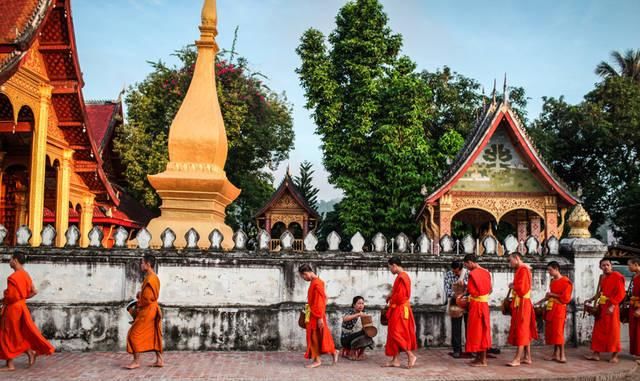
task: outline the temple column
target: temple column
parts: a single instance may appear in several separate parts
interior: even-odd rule
[[[92,224],[94,204],[94,195],[90,194],[83,197],[82,204],[82,208],[79,225],[80,225],[80,247],[88,247],[89,241],[88,234],[92,228]]]
[[[303,217],[303,227],[302,225],[303,233],[303,239],[307,236],[308,232],[308,224],[309,222],[307,216]]]
[[[16,213],[14,234],[17,230],[19,226],[27,224],[28,217],[27,196],[27,191],[24,186],[20,186],[15,193],[14,200],[16,207]]]
[[[265,229],[270,236],[271,234],[271,216],[269,213],[266,217],[265,222]]]
[[[540,216],[535,215],[537,216],[531,216],[529,222],[530,226],[530,230],[531,236],[535,237],[536,239],[540,240],[541,226],[541,220]]]
[[[30,173],[29,198],[29,224],[32,234],[31,242],[32,246],[39,246],[41,242],[41,232],[43,225],[45,176],[47,132],[49,115],[49,110],[51,101],[52,87],[48,85],[42,85],[40,88],[40,101],[37,119],[33,134],[32,145]]]
[[[60,247],[64,246],[66,242],[65,234],[67,230],[69,222],[70,181],[71,163],[73,152],[72,150],[64,150],[62,160],[58,168],[57,177],[56,213],[56,217],[55,226],[57,234],[56,237],[56,245]]]
[[[440,198],[439,203],[439,235],[436,240],[438,243],[442,236],[447,235],[451,236],[451,225],[452,203],[452,196],[449,194],[445,194]]]
[[[558,232],[558,211],[555,196],[545,196],[545,217],[544,215],[545,223],[545,239],[549,239],[552,235],[559,239],[562,232]]]
[[[526,218],[526,211],[517,210],[517,237],[519,245],[517,250],[522,254],[526,253],[526,249],[523,242],[527,239],[528,231],[528,222]]]

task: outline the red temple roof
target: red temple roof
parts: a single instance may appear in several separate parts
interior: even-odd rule
[[[119,99],[115,101],[87,101],[86,106],[87,115],[90,128],[89,129],[93,139],[97,144],[100,152],[102,152],[107,144],[111,139],[113,135],[115,126],[118,122],[118,118],[122,118],[122,107],[121,102]]]
[[[571,207],[580,201],[572,194],[568,188],[552,171],[548,165],[544,162],[518,118],[508,102],[498,104],[494,101],[484,111],[483,116],[479,119],[450,168],[440,183],[425,199],[422,210],[429,204],[434,204],[443,195],[449,191],[464,174],[483,150],[499,126],[504,126],[516,145],[531,168],[535,176],[548,190],[550,194],[557,194],[559,202]]]
[[[302,208],[308,213],[310,217],[317,219],[319,218],[319,214],[311,207],[306,199],[296,185],[288,172],[287,172],[283,180],[268,202],[267,202],[255,216],[257,218],[265,213],[288,191]]]

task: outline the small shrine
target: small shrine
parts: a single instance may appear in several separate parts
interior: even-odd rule
[[[280,237],[288,230],[294,236],[293,251],[303,251],[303,241],[308,232],[316,229],[319,218],[319,214],[309,204],[302,193],[294,182],[288,170],[282,182],[269,200],[260,210],[255,216],[256,224],[258,228],[266,231],[272,237],[270,245],[270,251],[280,251]]]
[[[440,183],[425,199],[418,216],[423,232],[431,239],[438,243],[443,236],[451,236],[453,223],[458,220],[474,229],[474,238],[481,240],[485,235],[493,235],[495,230],[507,223],[516,234],[518,241],[522,243],[530,236],[541,242],[552,237],[559,239],[563,232],[565,215],[568,209],[578,203],[578,199],[544,162],[509,103],[505,80],[504,102],[497,102],[494,87],[492,101],[484,107],[474,129],[469,135],[464,145]]]

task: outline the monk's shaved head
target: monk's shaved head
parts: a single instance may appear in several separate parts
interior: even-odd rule
[[[156,264],[156,259],[153,255],[149,254],[147,254],[143,256],[143,261],[149,265],[152,269],[155,268]]]
[[[24,265],[24,264],[26,261],[25,255],[23,253],[17,252],[12,254],[12,258],[17,261],[20,265]]]

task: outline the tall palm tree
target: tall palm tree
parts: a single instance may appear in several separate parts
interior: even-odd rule
[[[629,49],[623,54],[618,51],[612,51],[611,56],[614,66],[603,60],[596,68],[595,73],[604,78],[615,77],[619,76],[629,78],[636,82],[640,83],[640,49],[638,50]],[[613,67],[617,65],[617,69]]]

